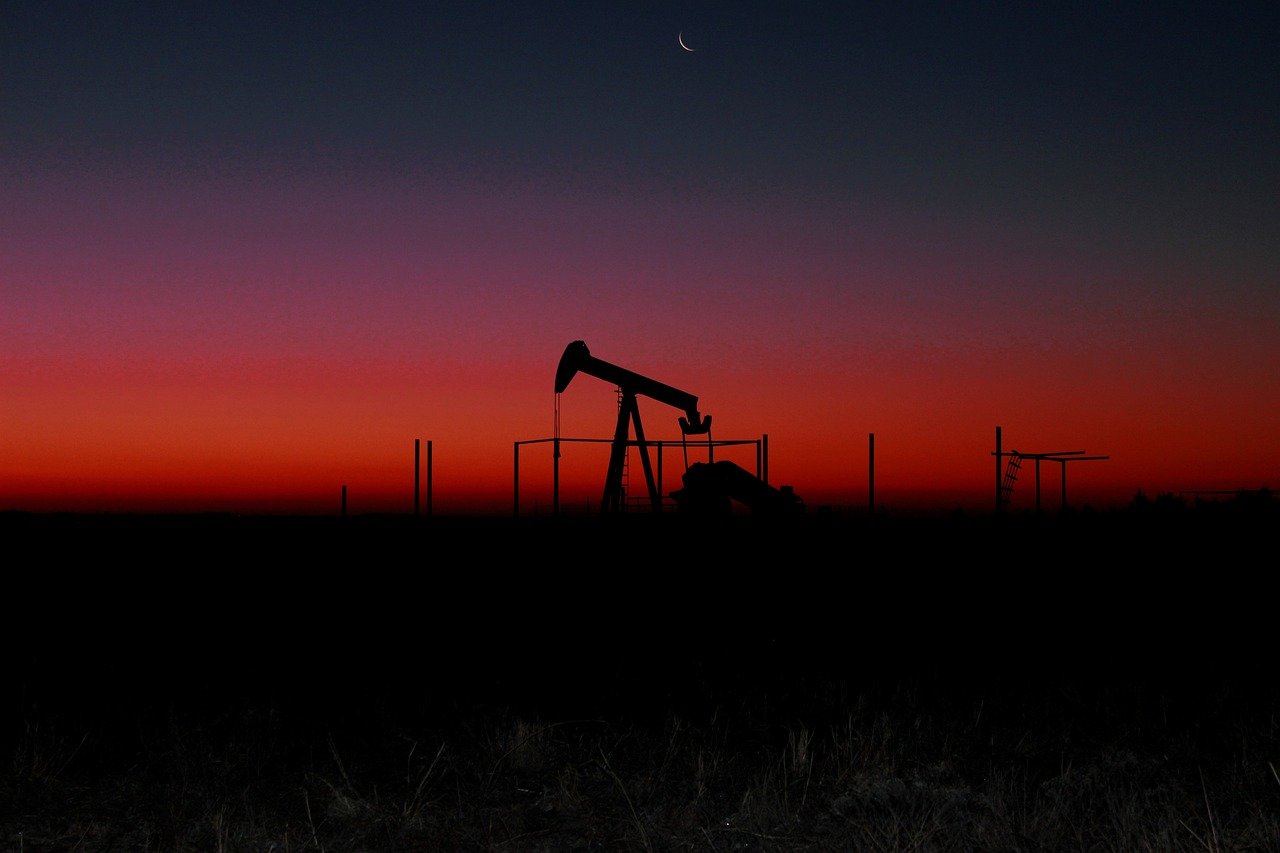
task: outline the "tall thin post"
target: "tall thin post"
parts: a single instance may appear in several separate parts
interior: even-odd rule
[[[1041,509],[1041,459],[1036,457],[1035,464],[1036,513],[1040,513]]]
[[[347,487],[345,484],[341,486],[341,516],[346,518],[347,512]]]
[[[433,499],[433,442],[428,439],[427,446],[427,488],[426,515],[431,518],[433,511],[432,505]]]
[[[656,471],[657,491],[660,503],[664,494],[663,491],[664,487],[663,478],[663,454],[664,442],[658,441],[656,444]]]
[[[762,439],[763,468],[761,480],[767,485],[769,481],[768,470],[768,434],[763,434]]]
[[[413,498],[414,512],[415,517],[419,516],[420,498],[420,439],[415,438],[414,443],[414,494]]]
[[[869,442],[868,449],[869,453],[868,470],[869,497],[868,506],[870,514],[874,514],[875,506],[875,483],[874,471],[875,465],[875,438],[874,433],[869,433]]]
[[[995,437],[995,509],[998,514],[1002,509],[1001,491],[1002,475],[1002,448],[1001,444],[1002,436],[1002,431],[1000,426],[996,426]]]
[[[519,517],[519,458],[520,442],[513,442],[513,516]]]
[[[558,436],[553,439],[553,496],[552,512],[554,518],[559,516],[559,487],[561,450],[560,439]]]

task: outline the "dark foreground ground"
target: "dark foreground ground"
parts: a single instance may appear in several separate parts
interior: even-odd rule
[[[603,519],[4,516],[4,675],[0,725],[0,849],[710,849],[1280,849],[1280,696],[1274,575],[1275,512],[1244,513],[1190,511],[1011,517],[841,517],[819,514],[773,523],[744,518],[708,523],[675,517]]]

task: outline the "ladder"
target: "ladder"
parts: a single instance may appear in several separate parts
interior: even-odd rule
[[[620,494],[619,495],[619,510],[625,512],[628,506],[629,464],[630,452],[629,447],[625,452],[622,458],[621,471],[619,483]],[[622,388],[620,386],[617,390],[618,409],[620,413],[622,409],[624,396]]]
[[[1022,462],[1022,456],[1015,451],[1011,451],[999,492],[1001,506],[1007,506],[1010,501]]]

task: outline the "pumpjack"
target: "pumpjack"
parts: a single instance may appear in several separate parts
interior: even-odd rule
[[[697,396],[592,356],[584,341],[579,340],[569,343],[560,359],[555,378],[555,394],[560,395],[579,371],[616,385],[621,396],[602,501],[602,511],[608,513],[623,510],[623,473],[633,425],[651,505],[654,511],[661,511],[661,498],[654,475],[637,401],[637,396],[647,396],[685,412],[678,420],[682,435],[707,435],[710,441],[711,417],[700,414]]]
[[[619,512],[624,508],[623,474],[633,427],[652,509],[658,513],[662,508],[662,498],[657,486],[636,398],[644,395],[684,412],[678,419],[682,437],[706,435],[708,447],[712,446],[710,435],[712,418],[699,411],[698,396],[594,357],[583,340],[570,342],[561,358],[555,375],[555,394],[560,395],[580,372],[616,385],[621,396],[601,506],[603,513]],[[778,491],[734,463],[722,461],[718,463],[696,463],[685,472],[684,488],[672,494],[682,511],[706,512],[728,507],[731,499],[747,504],[754,510],[769,512],[781,507],[790,511],[803,506],[788,486]]]

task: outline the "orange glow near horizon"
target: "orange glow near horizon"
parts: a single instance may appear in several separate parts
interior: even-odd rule
[[[336,512],[344,484],[351,512],[409,512],[412,507],[412,440],[422,440],[420,488],[427,489],[427,441],[432,443],[432,505],[437,513],[508,513],[513,505],[515,443],[553,436],[555,357],[542,366],[476,366],[460,375],[385,363],[275,365],[258,371],[184,365],[12,365],[6,380],[13,405],[5,422],[3,510],[131,511]],[[861,509],[868,501],[868,438],[875,432],[876,501],[879,508],[989,508],[994,498],[994,427],[1003,427],[1003,450],[1028,453],[1082,450],[1109,460],[1068,464],[1068,496],[1072,504],[1124,505],[1137,493],[1266,487],[1280,460],[1267,420],[1275,418],[1275,402],[1233,402],[1231,387],[1190,387],[1185,379],[1149,385],[1137,396],[1123,383],[1036,383],[1035,376],[999,371],[962,385],[962,367],[933,364],[930,371],[910,365],[863,378],[857,389],[836,389],[837,370],[787,371],[740,377],[735,370],[709,369],[700,402],[714,420],[713,439],[749,442],[767,438],[769,482],[791,485],[807,504]],[[616,389],[582,375],[561,396],[561,436],[605,441],[612,436],[616,415]],[[608,457],[607,443],[565,444],[560,473],[561,507],[584,509],[598,504]],[[662,489],[677,489],[685,461],[674,410],[642,397],[640,403],[648,440],[663,441]],[[520,450],[521,512],[547,512],[552,502],[550,444],[529,444]],[[1062,466],[1044,462],[1040,487],[1046,507],[1057,507]],[[755,470],[754,445],[715,449],[716,456]],[[1035,493],[1029,464],[1015,493],[1015,505],[1028,505]],[[631,451],[631,495],[645,494],[639,458]],[[486,389],[475,377],[478,370],[494,370],[504,381]],[[687,461],[707,461],[707,449],[691,437]],[[694,366],[672,371],[693,376]]]
[[[1280,372],[1274,335],[1278,298],[1246,281],[1195,289],[1189,280],[1207,271],[1105,260],[975,225],[945,229],[886,212],[871,229],[793,209],[747,208],[711,201],[694,211],[644,197],[620,216],[615,201],[475,194],[457,186],[400,187],[282,182],[261,190],[233,183],[103,182],[93,204],[76,206],[86,187],[33,174],[13,185],[31,215],[0,238],[5,290],[0,510],[333,512],[346,484],[350,511],[411,511],[413,439],[433,442],[433,510],[442,513],[512,512],[514,443],[553,436],[553,374],[566,344],[581,338],[599,358],[697,395],[718,440],[769,440],[769,482],[792,487],[808,505],[860,509],[868,503],[868,435],[876,434],[876,507],[991,508],[994,500],[994,430],[1002,426],[1006,451],[1082,450],[1109,460],[1067,465],[1071,504],[1126,505],[1136,494],[1271,487],[1280,481]],[[562,437],[612,438],[618,395],[607,383],[582,375],[560,397]],[[600,498],[608,452],[575,448],[562,462],[561,505],[588,506]],[[550,453],[529,447],[521,461],[522,508],[552,505]],[[676,410],[642,397],[647,439],[679,442]],[[1042,494],[1056,506],[1060,465],[1042,467]],[[678,488],[683,460],[672,453],[664,465],[664,491]],[[632,459],[630,493],[644,494],[639,462]],[[1015,490],[1016,506],[1034,499],[1026,479]]]

